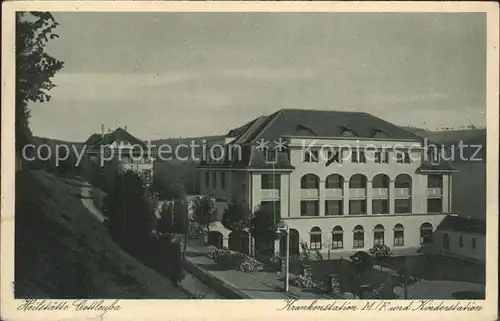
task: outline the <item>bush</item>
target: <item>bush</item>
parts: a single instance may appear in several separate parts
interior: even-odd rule
[[[311,289],[318,288],[318,285],[309,277],[302,275],[298,275],[290,281],[291,284],[301,289],[306,289],[310,290]]]
[[[244,272],[254,272],[263,270],[263,264],[260,262],[242,253],[237,252],[225,249],[218,249],[208,253],[207,257],[213,260],[218,264],[223,267],[228,269],[232,269]]]

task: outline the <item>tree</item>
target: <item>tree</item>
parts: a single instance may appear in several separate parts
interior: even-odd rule
[[[237,203],[229,203],[228,207],[224,211],[221,223],[225,228],[233,232],[239,233],[245,231],[247,231],[250,226],[251,213],[248,207]]]
[[[145,245],[146,245],[156,224],[156,220],[153,212],[153,208],[151,202],[146,195],[144,186],[139,176],[130,170],[116,177],[112,190],[107,196],[104,203],[105,213],[109,220],[107,224],[111,234],[115,240],[128,250],[135,254],[143,254]]]
[[[193,218],[196,223],[202,228],[202,240],[204,240],[204,232],[210,232],[210,225],[213,220],[213,215],[216,210],[214,207],[214,203],[210,197],[205,196],[201,198],[197,198],[194,202],[193,207]]]
[[[358,294],[361,299],[362,295],[362,290],[361,286],[363,283],[363,276],[366,271],[370,270],[373,266],[373,260],[371,256],[367,253],[363,251],[359,251],[350,257],[352,266],[354,271],[357,282],[358,290]]]
[[[380,264],[385,259],[391,256],[392,254],[391,250],[390,249],[387,245],[383,244],[375,244],[369,251],[373,259],[374,260],[378,262]]]
[[[175,199],[173,202],[167,202],[163,203],[160,212],[160,217],[157,225],[157,229],[160,233],[167,234],[182,234],[187,232],[187,222],[188,208],[186,199],[183,197]]]
[[[21,139],[16,139],[16,143],[18,150],[23,147],[26,142],[26,135],[31,135],[29,128],[29,122],[30,112],[28,108],[28,102],[42,102],[49,101],[51,97],[48,92],[55,87],[51,79],[57,72],[63,68],[64,63],[49,55],[43,50],[48,41],[59,37],[54,31],[58,24],[50,12],[19,12],[16,17],[16,118],[16,137]]]
[[[274,241],[279,237],[277,223],[272,215],[274,214],[271,209],[263,206],[258,206],[254,211],[251,217],[250,226],[250,233],[255,240],[257,244],[261,244],[264,248],[263,247],[264,252],[274,254],[273,248],[274,246]]]
[[[409,272],[406,266],[404,266],[400,269],[399,269],[397,273],[395,285],[398,285],[402,287],[404,292],[404,299],[408,299],[408,289],[411,285],[415,284],[418,280],[417,277],[416,277]]]

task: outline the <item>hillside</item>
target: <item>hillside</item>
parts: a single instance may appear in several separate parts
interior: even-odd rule
[[[134,299],[146,298],[151,299],[184,299],[188,297],[186,293],[172,285],[170,281],[142,264],[119,248],[113,241],[105,228],[83,205],[80,198],[71,193],[72,188],[66,183],[43,171],[21,171],[16,174],[16,186],[15,297],[58,298],[111,298]]]

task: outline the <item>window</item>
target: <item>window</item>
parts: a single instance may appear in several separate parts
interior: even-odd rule
[[[397,224],[394,228],[394,246],[403,246],[404,244],[404,230],[403,225],[399,224]]]
[[[205,185],[208,189],[209,186],[210,180],[210,172],[206,171],[208,172],[205,172]]]
[[[278,174],[262,174],[261,179],[261,189],[265,190],[274,189],[280,189],[281,184],[280,177],[282,177]]]
[[[386,199],[376,199],[372,201],[372,213],[375,214],[388,214],[389,212],[389,201]]]
[[[342,176],[337,174],[331,174],[333,175],[329,175],[326,180],[326,188],[331,189],[343,189],[344,180]]]
[[[310,249],[313,250],[317,250],[321,249],[322,243],[322,233],[320,228],[318,227],[313,227],[310,232]]]
[[[366,159],[364,151],[352,151],[351,154],[351,162],[354,163],[366,163]]]
[[[338,226],[335,226],[332,231],[332,249],[342,249],[343,247],[343,231],[342,227]]]
[[[395,180],[395,188],[406,188],[411,189],[412,181],[411,177],[409,175],[405,174],[401,174],[397,176]]]
[[[443,249],[445,250],[449,250],[450,246],[450,244],[449,235],[446,233],[444,233],[443,238]]]
[[[319,214],[318,201],[301,201],[301,216],[319,216]]]
[[[442,175],[438,175],[432,174],[434,175],[428,175],[427,178],[428,184],[428,188],[442,188]]]
[[[411,205],[411,199],[409,198],[405,199],[396,199],[395,202],[395,213],[400,214],[407,214],[412,212]]]
[[[384,239],[385,237],[385,230],[383,226],[384,225],[379,224],[375,226],[374,231],[374,245],[384,245],[385,243]]]
[[[341,200],[329,200],[325,201],[325,207],[326,211],[325,215],[330,216],[339,215],[343,215],[343,201]]]
[[[404,164],[409,164],[411,163],[410,156],[408,152],[398,151],[396,151],[396,155],[397,163]]]
[[[217,172],[212,172],[212,183],[214,184],[212,184],[214,189],[217,188]]]
[[[276,150],[272,150],[266,149],[265,152],[265,159],[266,163],[276,163],[277,161],[277,152]]]
[[[353,234],[353,247],[356,248],[363,248],[364,246],[364,230],[362,226],[361,225],[357,225],[354,229]]]
[[[340,149],[328,149],[325,154],[326,158],[327,164],[328,165],[332,163],[342,163],[342,153]]]
[[[433,242],[433,228],[432,224],[428,223],[423,223],[420,227],[420,241],[421,245],[432,244]]]
[[[301,189],[318,189],[319,187],[319,177],[313,174],[307,174],[301,177]]]
[[[280,207],[280,201],[262,201],[261,203],[261,207],[263,211],[269,215],[270,221],[270,222],[274,224],[278,222],[281,218]]]
[[[430,199],[427,199],[427,212],[430,213],[439,213],[443,212],[442,199],[440,198],[434,198]]]
[[[349,188],[366,188],[366,178],[364,175],[360,174],[356,174],[352,176],[349,182]]]
[[[225,172],[221,172],[221,188],[224,189],[225,189],[226,185],[226,174]]]
[[[389,178],[387,175],[383,174],[377,174],[373,179],[372,184],[372,188],[388,188],[389,186]]]
[[[349,214],[352,215],[357,215],[366,214],[366,200],[349,200]]]
[[[474,238],[472,238],[471,245],[472,249],[476,249],[476,239]]]
[[[459,247],[462,248],[464,244],[463,245],[464,240],[463,242],[463,236],[459,236]]]
[[[318,151],[319,150],[306,150],[304,153],[304,162],[315,162],[315,163],[319,162]]]
[[[384,152],[378,151],[376,151],[374,157],[375,155],[375,163],[389,163],[389,153],[385,151]]]

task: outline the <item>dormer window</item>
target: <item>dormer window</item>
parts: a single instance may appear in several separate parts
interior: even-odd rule
[[[350,129],[346,127],[344,127],[342,126],[341,136],[346,137],[356,137],[357,135]]]
[[[382,130],[378,129],[377,129],[372,136],[374,138],[386,138],[390,137],[388,133]]]

